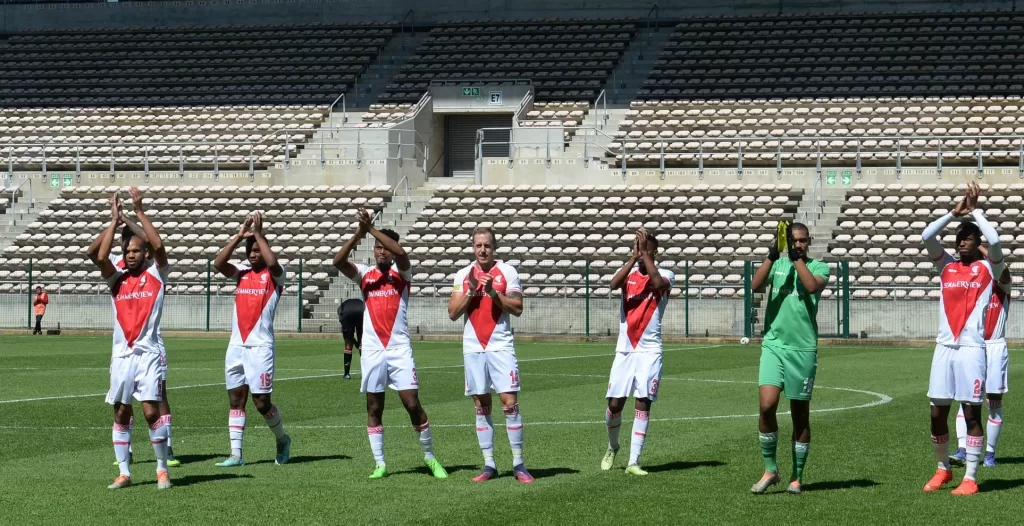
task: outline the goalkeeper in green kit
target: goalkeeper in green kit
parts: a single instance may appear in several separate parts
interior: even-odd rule
[[[803,471],[809,451],[810,435],[809,416],[811,399],[817,366],[817,347],[818,329],[816,318],[820,296],[828,281],[830,270],[826,263],[808,258],[807,253],[811,241],[808,228],[804,224],[782,221],[779,226],[777,239],[753,277],[752,288],[757,293],[769,288],[759,372],[759,437],[765,468],[763,476],[750,490],[754,493],[763,493],[771,486],[779,482],[776,454],[778,439],[777,409],[782,391],[789,400],[793,424],[793,464],[792,475],[787,492],[800,494]]]

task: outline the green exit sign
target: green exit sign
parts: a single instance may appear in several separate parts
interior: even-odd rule
[[[849,170],[843,170],[841,173],[841,182],[843,186],[848,186],[852,184],[852,172]]]
[[[826,171],[826,184],[831,186],[836,184],[837,180],[837,176],[836,171],[832,170]]]
[[[482,94],[479,87],[464,87],[462,90],[462,95],[470,97],[478,97]]]

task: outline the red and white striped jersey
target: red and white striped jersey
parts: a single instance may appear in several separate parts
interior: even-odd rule
[[[1008,315],[1011,285],[997,281],[993,284],[991,298],[988,304],[985,319],[985,337],[986,343],[1000,343],[1005,341],[1006,322]]]
[[[985,259],[966,264],[955,259],[947,253],[939,260],[941,292],[940,301],[938,343],[953,346],[963,346],[982,347],[985,341],[985,316],[992,294],[993,285],[995,281],[992,265]]]
[[[356,264],[360,276],[355,280],[361,289],[365,306],[363,316],[363,326],[371,328],[364,331],[360,349],[367,351],[393,349],[405,349],[411,347],[407,316],[407,311],[411,286],[412,268],[404,272],[399,270],[397,264],[393,264],[385,274],[376,266],[368,266]]]
[[[114,313],[113,357],[125,356],[137,351],[156,353],[163,352],[164,348],[160,330],[164,293],[164,284],[169,271],[169,266],[161,269],[154,265],[150,265],[137,276],[133,276],[125,270],[116,268],[114,273],[106,280],[110,288]]]
[[[268,266],[259,271],[254,270],[247,262],[237,265],[235,301],[232,324],[232,333],[229,345],[252,347],[273,347],[275,340],[273,325],[277,306],[283,292],[286,275],[286,270],[275,279]]]
[[[509,314],[503,310],[497,302],[484,292],[482,285],[478,283],[476,290],[470,291],[469,278],[471,272],[476,276],[487,274],[493,276],[492,289],[505,295],[522,292],[518,272],[511,266],[498,260],[486,274],[476,263],[462,269],[456,274],[453,285],[453,293],[468,291],[473,296],[465,315],[464,340],[464,353],[500,351],[514,351],[514,341]]]
[[[665,269],[659,269],[660,275],[670,283],[670,290],[654,290],[650,285],[650,276],[640,272],[639,267],[635,267],[628,275],[620,303],[620,327],[616,352],[643,352],[662,353],[662,321],[675,277],[674,273]]]

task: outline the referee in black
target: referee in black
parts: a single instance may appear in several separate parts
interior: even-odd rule
[[[361,342],[363,329],[362,325],[365,306],[363,300],[354,298],[346,300],[340,304],[337,311],[344,341],[344,379],[351,379],[350,370],[352,359],[353,348],[357,347],[361,349]]]

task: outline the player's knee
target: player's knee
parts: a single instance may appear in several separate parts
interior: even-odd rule
[[[252,399],[254,405],[259,413],[264,414],[270,411],[272,406],[271,399],[269,394],[253,394]]]
[[[625,402],[625,398],[608,398],[608,409],[614,414],[620,413],[624,410]]]
[[[143,412],[145,420],[151,425],[157,422],[160,417],[159,404],[155,403],[148,402],[144,402],[142,405]]]

